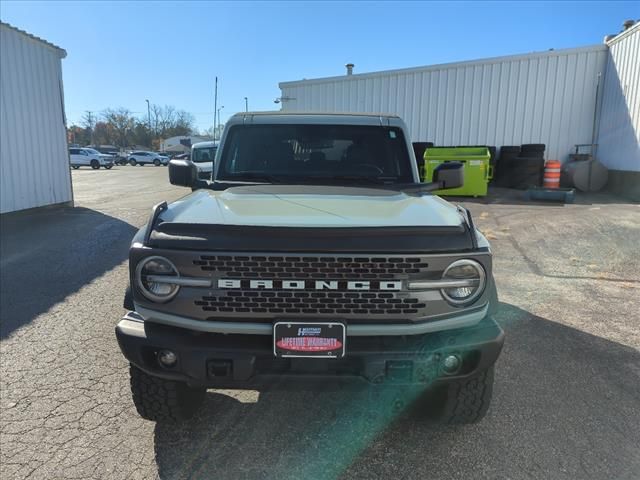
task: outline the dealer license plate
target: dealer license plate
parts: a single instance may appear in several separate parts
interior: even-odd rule
[[[273,350],[276,357],[330,358],[338,358],[345,356],[346,329],[344,323],[334,322],[297,322],[279,321],[274,324],[273,337]]]

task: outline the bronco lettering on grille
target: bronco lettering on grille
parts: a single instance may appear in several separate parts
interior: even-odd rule
[[[358,281],[318,280],[271,280],[219,279],[217,285],[219,289],[265,289],[269,290],[273,289],[278,290],[343,290],[366,291],[372,290],[391,291],[398,291],[402,290],[402,281],[372,281],[364,280]]]

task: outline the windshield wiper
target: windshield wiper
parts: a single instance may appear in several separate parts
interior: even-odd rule
[[[331,181],[336,181],[340,182],[342,181],[358,183],[375,184],[392,184],[397,183],[398,177],[391,176],[385,177],[366,176],[356,175],[333,175],[335,176],[317,177],[310,177],[310,180]]]
[[[246,181],[250,183],[254,182],[261,183],[269,183],[273,184],[278,183],[282,183],[282,179],[265,173],[257,172],[245,172],[243,173],[233,174],[216,180],[220,182],[233,181],[241,182]]]

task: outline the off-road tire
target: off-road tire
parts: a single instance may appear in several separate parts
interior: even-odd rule
[[[90,164],[91,168],[96,170],[100,168],[100,163],[96,160],[91,160]]]
[[[130,365],[130,383],[133,401],[140,416],[148,420],[167,423],[176,423],[186,420],[194,415],[204,400],[206,389],[202,388],[191,388],[183,383],[159,378],[147,374],[133,365]]]
[[[441,394],[444,395],[442,409],[438,417],[441,422],[452,425],[461,424],[467,424],[479,422],[486,414],[490,405],[492,397],[494,378],[494,367],[492,366],[487,369],[482,371],[471,377],[464,379],[453,381],[445,386]]]

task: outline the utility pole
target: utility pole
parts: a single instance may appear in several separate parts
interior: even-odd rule
[[[248,112],[248,97],[245,96],[244,98],[245,102],[245,112]]]
[[[94,140],[93,142],[94,134],[94,123],[93,112],[91,111],[87,111],[87,120],[89,124],[90,134],[90,141],[91,145],[94,145]]]

